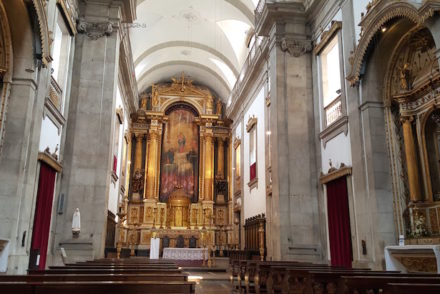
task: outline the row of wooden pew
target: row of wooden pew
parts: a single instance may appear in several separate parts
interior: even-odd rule
[[[66,294],[76,293],[87,294],[91,293],[95,294],[124,293],[136,294],[151,293],[195,293],[195,283],[188,281],[188,275],[184,273],[173,262],[164,260],[149,260],[145,258],[130,258],[128,259],[104,259],[85,262],[80,262],[63,266],[52,266],[47,270],[29,270],[27,275],[0,276],[0,293],[9,293],[38,294],[42,293],[49,294],[61,293]]]
[[[230,278],[234,288],[243,293],[324,293],[352,294],[393,293],[399,294],[412,293],[426,294],[440,293],[440,274],[403,273],[392,271],[375,271],[357,268],[349,269],[319,264],[304,263],[288,261],[268,261],[240,260],[230,259]]]

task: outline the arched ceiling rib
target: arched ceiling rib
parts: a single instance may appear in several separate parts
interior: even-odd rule
[[[226,101],[247,56],[246,37],[247,32],[253,28],[255,0],[149,0],[147,1],[138,1],[137,10],[137,21],[130,31],[130,37],[135,64],[139,90],[143,90],[150,85],[147,83],[157,83],[157,79],[167,80],[186,69],[185,74],[192,76],[196,83],[208,85]]]
[[[165,48],[182,47],[187,47],[189,42],[183,41],[170,41],[168,42],[162,43],[151,47],[147,50],[142,53],[135,61],[135,68],[146,58],[153,53],[157,51]],[[190,45],[191,48],[195,48],[203,50],[208,52],[212,54],[218,58],[231,68],[235,75],[239,74],[238,69],[237,71],[238,64],[234,64],[221,52],[204,44],[192,42]]]
[[[155,65],[138,78],[138,85],[140,89],[146,89],[154,83],[166,82],[170,80],[170,76],[179,76],[183,70],[187,75],[187,77],[191,79],[196,83],[200,84],[204,84],[214,90],[221,97],[219,98],[225,97],[229,94],[230,90],[225,81],[214,71],[208,67],[198,63],[189,61],[172,60],[170,61]]]

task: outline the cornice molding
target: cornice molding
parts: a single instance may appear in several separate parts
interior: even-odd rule
[[[322,184],[326,184],[332,181],[344,176],[351,175],[352,173],[352,167],[345,166],[345,164],[341,163],[341,165],[339,169],[334,168],[334,167],[329,169],[328,173],[326,174],[321,173],[320,179],[320,183]]]
[[[57,172],[59,173],[62,172],[63,167],[62,166],[56,159],[49,154],[44,152],[39,152],[38,155],[38,160],[43,162],[47,164]]]
[[[277,22],[282,23],[297,22],[301,22],[305,23],[306,19],[305,10],[303,3],[293,2],[286,3],[282,2],[276,2],[273,0],[261,0],[260,3],[255,11],[255,30],[258,35],[263,36],[269,36],[269,33],[273,25]]]
[[[321,38],[320,42],[316,45],[312,52],[316,55],[317,55],[322,51],[338,32],[342,29],[342,22],[340,21],[332,21],[332,24],[329,30],[325,31],[321,34]]]
[[[256,118],[253,114],[253,116],[249,117],[248,121],[246,125],[246,130],[248,133],[254,128],[257,123],[257,116]]]

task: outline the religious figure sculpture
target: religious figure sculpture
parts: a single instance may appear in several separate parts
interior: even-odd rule
[[[157,87],[153,84],[152,89],[152,106],[153,108],[158,106],[159,102],[159,97],[157,96],[159,96]]]
[[[208,112],[211,113],[212,113],[213,107],[213,98],[211,94],[208,94],[208,97],[206,107]]]
[[[216,104],[216,113],[220,118],[222,115],[222,104],[220,100],[218,100]]]
[[[403,67],[400,68],[400,86],[401,90],[405,90],[406,91],[410,89],[410,66],[408,63],[404,63]]]
[[[144,94],[141,99],[141,109],[146,110],[147,110],[147,95]]]
[[[76,209],[73,215],[72,222],[72,233],[74,238],[78,238],[78,237],[80,233],[80,226],[81,228],[80,221],[80,213],[79,208],[76,208]]]
[[[132,192],[135,193],[140,193],[140,192],[143,188],[143,175],[141,171],[140,170],[136,170],[133,176],[132,183]]]

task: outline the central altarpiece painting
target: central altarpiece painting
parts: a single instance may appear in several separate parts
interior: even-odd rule
[[[164,126],[164,131],[162,143],[161,177],[160,182],[160,202],[167,202],[172,192],[177,188],[183,189],[184,193],[193,203],[197,203],[198,197],[198,168],[199,146],[199,128],[195,121],[196,113],[189,106],[180,104],[167,111],[168,119]]]
[[[130,164],[129,173],[126,177],[126,188],[123,198],[120,202],[119,216],[122,220],[119,226],[118,251],[123,247],[136,248],[140,250],[148,249],[152,235],[161,238],[161,247],[166,246],[175,247],[204,246],[225,248],[232,238],[231,214],[232,208],[229,180],[231,176],[226,172],[231,160],[230,151],[230,129],[228,120],[223,117],[222,112],[224,105],[208,88],[196,85],[183,75],[178,79],[172,78],[170,83],[154,84],[140,95],[139,108],[131,117],[130,133],[126,134],[127,154]]]

